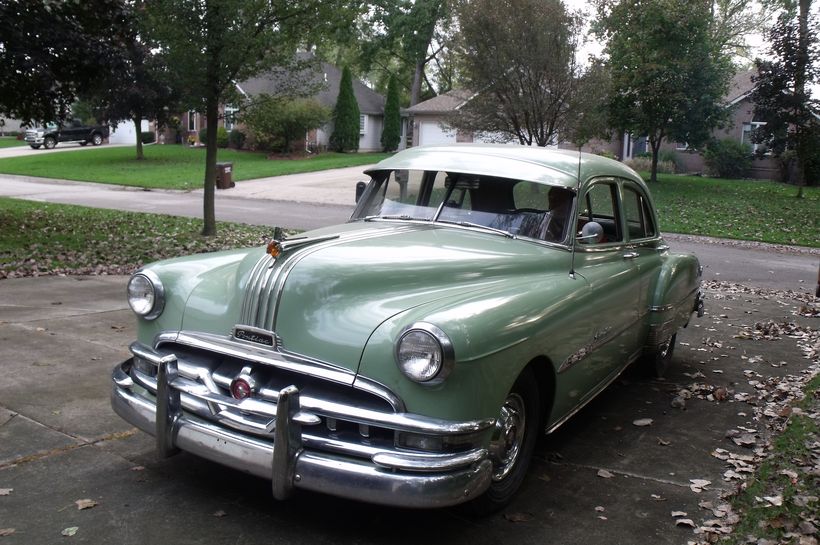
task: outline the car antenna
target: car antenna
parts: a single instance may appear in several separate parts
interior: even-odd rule
[[[571,265],[569,274],[570,278],[575,279],[575,267],[574,267],[576,248],[576,242],[575,238],[577,234],[576,232],[577,223],[575,220],[578,214],[572,215],[572,209],[569,221],[570,226],[573,230],[571,253]],[[580,206],[579,197],[580,199],[581,172],[581,165],[582,159],[581,146],[579,146],[578,150],[577,177],[576,197],[575,201],[579,207]]]

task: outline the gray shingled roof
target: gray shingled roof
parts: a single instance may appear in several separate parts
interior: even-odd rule
[[[730,82],[726,97],[726,104],[732,104],[741,99],[746,97],[754,89],[755,85],[752,81],[752,76],[756,74],[756,70],[746,70],[736,73]]]
[[[464,89],[455,89],[448,92],[417,104],[402,111],[411,114],[437,114],[450,113],[456,111],[458,107],[466,103],[473,94],[472,92]]]
[[[290,86],[298,86],[303,83],[307,85],[318,85],[319,89],[312,97],[329,108],[334,108],[338,96],[342,70],[332,64],[323,62],[310,69],[304,70],[296,74],[291,74],[285,71],[272,71],[239,83],[238,87],[245,93],[251,97],[262,93],[275,94]],[[354,77],[353,82],[354,93],[361,113],[369,115],[383,115],[384,111],[385,98]]]

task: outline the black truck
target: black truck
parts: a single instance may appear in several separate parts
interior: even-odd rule
[[[50,124],[43,127],[35,127],[26,130],[25,140],[33,149],[38,149],[42,146],[47,149],[51,149],[61,142],[77,142],[84,146],[88,144],[99,145],[108,137],[108,126],[86,126],[80,121],[75,119],[66,121],[63,125]]]

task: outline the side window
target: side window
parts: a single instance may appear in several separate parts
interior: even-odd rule
[[[578,218],[577,228],[579,232],[585,224],[592,221],[599,223],[603,229],[603,238],[598,242],[603,243],[619,242],[623,240],[617,204],[617,183],[596,183],[589,188],[581,205]]]
[[[649,207],[644,196],[634,188],[627,186],[624,187],[623,198],[624,212],[626,219],[630,239],[636,239],[649,238],[655,236],[656,232],[649,209]]]

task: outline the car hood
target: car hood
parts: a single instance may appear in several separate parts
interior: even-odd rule
[[[414,307],[467,292],[500,288],[512,278],[530,274],[543,276],[556,260],[556,254],[567,256],[566,251],[520,240],[512,240],[498,235],[436,225],[380,222],[359,222],[328,230],[320,230],[304,234],[316,241],[286,252],[273,261],[260,250],[251,251],[234,271],[222,270],[203,280],[189,298],[184,327],[202,329],[221,322],[222,326],[239,324],[275,331],[282,349],[356,371],[365,345],[373,331],[385,320]],[[219,287],[234,282],[233,297],[226,299]],[[214,312],[223,314],[224,320],[214,320]]]

